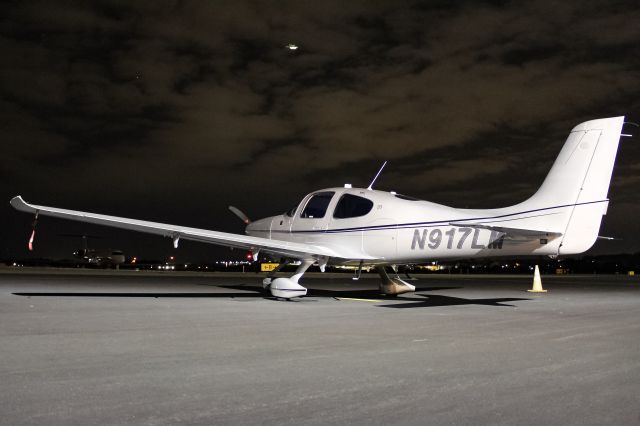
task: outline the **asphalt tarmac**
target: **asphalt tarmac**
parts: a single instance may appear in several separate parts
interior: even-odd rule
[[[276,301],[261,293],[261,276],[251,274],[230,276],[220,275],[43,271],[37,274],[11,269],[0,272],[0,425],[213,424],[271,425],[391,424],[468,425],[636,425],[640,424],[640,278],[622,276],[588,276],[542,277],[547,294],[530,294],[531,276],[431,275],[413,282],[417,293],[389,299],[376,294],[377,278],[368,275],[357,283],[346,277],[305,275],[301,283],[311,289],[308,296],[297,301]]]

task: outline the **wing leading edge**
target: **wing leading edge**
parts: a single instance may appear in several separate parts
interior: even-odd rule
[[[31,213],[84,222],[130,230],[158,235],[171,238],[176,242],[180,239],[195,241],[255,251],[260,250],[265,252],[298,259],[337,258],[347,259],[352,258],[349,254],[338,252],[328,247],[249,236],[167,224],[92,213],[30,204],[24,201],[21,196],[16,196],[10,200],[11,206],[20,211]],[[361,259],[361,255],[355,257]]]

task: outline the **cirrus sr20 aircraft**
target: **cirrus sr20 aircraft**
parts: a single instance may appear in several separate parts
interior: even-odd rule
[[[259,251],[283,260],[282,264],[301,262],[296,272],[288,278],[266,278],[263,283],[275,297],[288,299],[306,295],[307,290],[298,281],[312,264],[317,264],[323,272],[326,265],[374,266],[381,276],[380,293],[394,295],[414,291],[415,287],[395,276],[387,274],[386,268],[452,258],[480,258],[504,256],[542,255],[555,256],[582,253],[591,247],[598,237],[602,216],[606,214],[608,203],[607,195],[624,120],[624,116],[587,121],[574,127],[542,185],[534,195],[519,204],[497,209],[459,209],[416,199],[391,192],[373,190],[371,185],[367,188],[337,187],[315,191],[304,197],[298,205],[285,213],[251,222],[237,209],[231,208],[247,221],[246,235],[234,234],[29,204],[18,195],[9,202],[18,210],[38,215],[45,215],[171,237],[176,248],[180,239],[184,239],[250,250],[256,259]]]

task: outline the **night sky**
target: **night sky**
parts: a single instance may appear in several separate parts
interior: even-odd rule
[[[89,232],[103,237],[90,243],[124,250],[127,255],[158,259],[174,252],[169,239],[42,217],[32,255],[25,249],[32,218],[9,207],[10,197],[19,194],[32,203],[232,232],[243,232],[243,223],[226,209],[232,203],[254,219],[284,212],[312,190],[349,183],[366,187],[384,159],[390,161],[376,186],[451,206],[477,208],[500,207],[524,200],[536,191],[573,126],[589,119],[626,115],[628,121],[640,122],[640,17],[636,1],[562,2],[391,1],[235,2],[154,1],[142,2],[8,2],[0,6],[1,104],[0,216],[1,257],[67,257],[81,242],[58,234]],[[622,139],[609,196],[611,201],[601,234],[623,239],[596,243],[591,254],[640,251],[639,189],[640,129],[625,126],[636,137]],[[228,249],[184,241],[177,253],[180,259],[209,260],[228,254]],[[294,51],[284,48],[289,42],[300,46]]]

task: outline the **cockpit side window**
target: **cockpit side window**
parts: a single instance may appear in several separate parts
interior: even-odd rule
[[[371,200],[361,197],[349,194],[344,194],[338,202],[334,212],[333,217],[339,219],[359,217],[364,216],[372,210],[374,204]]]
[[[332,198],[333,198],[334,192],[321,192],[315,194],[310,198],[301,214],[300,218],[320,218],[324,217],[329,204]]]

